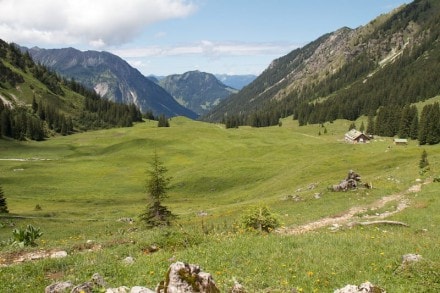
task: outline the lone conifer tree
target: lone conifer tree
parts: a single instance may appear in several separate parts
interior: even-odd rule
[[[146,186],[146,190],[148,197],[148,204],[145,212],[140,215],[140,219],[150,228],[161,226],[169,226],[171,222],[176,216],[169,211],[168,208],[162,205],[162,200],[168,197],[167,193],[169,182],[171,178],[166,176],[167,169],[160,160],[155,150],[153,159],[151,163],[150,168],[147,172],[149,176]]]
[[[6,201],[6,198],[4,196],[2,187],[0,184],[0,213],[9,213]]]

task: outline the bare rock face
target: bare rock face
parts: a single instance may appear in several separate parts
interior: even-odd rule
[[[191,292],[219,293],[220,291],[217,287],[211,275],[211,274],[201,271],[200,267],[196,265],[180,262],[176,262],[171,264],[169,269],[166,275],[166,279],[160,283],[156,289],[156,292],[167,293],[193,293]]]
[[[376,286],[369,282],[365,282],[358,286],[354,285],[348,285],[340,289],[335,290],[334,293],[386,293],[386,291],[380,287]]]

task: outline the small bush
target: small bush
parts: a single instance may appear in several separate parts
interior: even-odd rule
[[[257,207],[250,209],[248,213],[242,217],[242,224],[245,228],[249,228],[261,231],[269,232],[275,229],[280,226],[279,220],[271,213],[267,207],[261,206],[263,207]]]
[[[40,231],[40,228],[37,228],[31,225],[27,225],[26,229],[19,229],[17,228],[12,231],[13,236],[12,241],[12,245],[20,247],[31,246],[37,246],[36,242],[35,241],[44,234]]]

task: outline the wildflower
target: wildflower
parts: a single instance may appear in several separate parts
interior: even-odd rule
[[[307,273],[308,277],[312,277],[314,274],[314,272],[310,271],[308,272]]]

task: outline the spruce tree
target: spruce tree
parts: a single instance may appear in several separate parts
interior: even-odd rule
[[[427,105],[423,107],[419,121],[418,130],[418,137],[419,143],[420,145],[424,145],[427,143],[428,123],[428,113],[429,115],[431,105]]]
[[[364,133],[365,130],[365,126],[363,121],[362,120],[361,125],[359,129],[360,132]]]
[[[168,127],[170,126],[169,123],[168,119],[164,116],[166,115],[160,115],[158,122],[158,127]]]
[[[427,132],[426,143],[431,145],[438,144],[440,141],[440,108],[439,103],[435,102],[432,106],[428,114],[427,125],[428,130]]]
[[[374,133],[375,126],[374,119],[374,115],[371,114],[368,116],[368,120],[366,132],[368,134],[374,134],[375,132]]]
[[[9,213],[7,205],[6,198],[4,196],[3,190],[1,184],[0,186],[0,213]]]
[[[413,139],[417,139],[418,135],[418,126],[419,122],[418,115],[418,111],[416,107],[412,105],[411,110],[411,116],[412,118],[410,128],[410,138]]]
[[[351,131],[349,130],[356,129],[355,121],[354,123],[353,121],[350,125],[348,130]]]
[[[410,129],[412,121],[412,116],[411,109],[409,105],[407,105],[403,108],[400,120],[399,127],[398,136],[401,138],[408,138],[410,135]]]
[[[149,176],[146,186],[146,190],[148,198],[148,203],[145,212],[140,215],[140,219],[150,228],[161,226],[169,226],[176,216],[169,211],[167,207],[162,205],[163,200],[168,197],[167,192],[171,178],[166,176],[167,169],[160,160],[155,150],[155,152],[149,170],[147,171]]]

